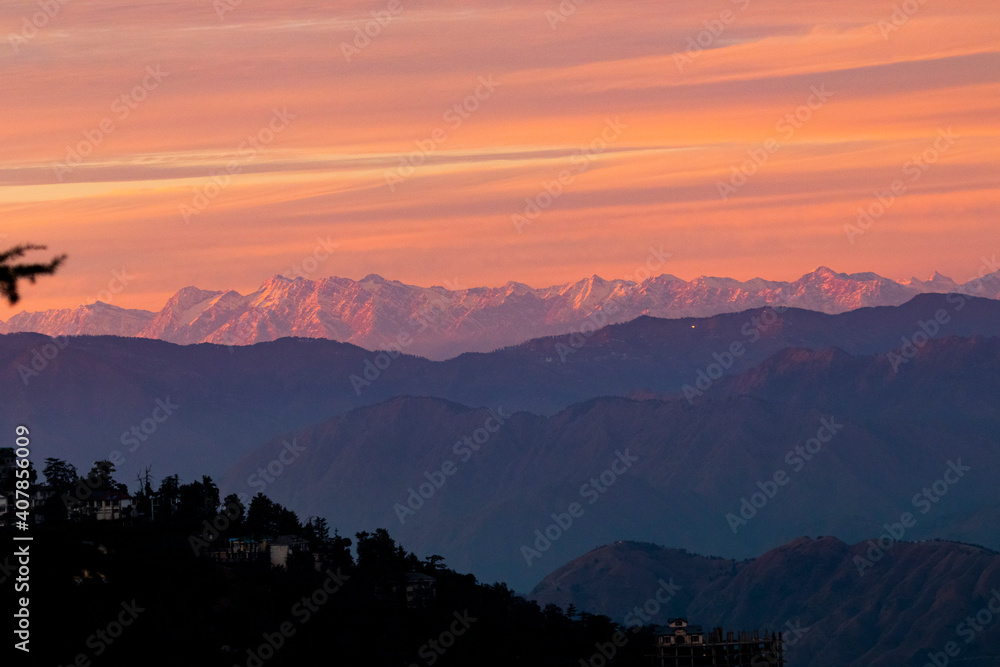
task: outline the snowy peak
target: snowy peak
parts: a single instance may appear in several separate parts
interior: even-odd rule
[[[221,291],[209,291],[200,289],[192,286],[188,286],[181,289],[172,297],[167,302],[164,309],[169,308],[174,311],[186,311],[221,294]]]
[[[939,272],[935,271],[935,272],[928,281],[932,283],[940,283],[955,284],[954,280],[949,277],[945,276]]]
[[[0,322],[0,333],[35,332],[51,336],[70,335],[113,335],[131,337],[139,336],[155,315],[149,311],[125,309],[99,301],[73,309],[49,310],[35,313],[23,311],[15,315],[5,322]]]
[[[595,274],[591,277],[566,286],[561,290],[562,294],[572,299],[572,304],[575,309],[584,309],[591,305],[595,305],[604,301],[615,288],[617,283],[607,281]]]
[[[19,313],[0,325],[0,333],[33,331],[50,335],[103,334],[155,338],[181,344],[209,342],[227,345],[244,345],[289,336],[324,338],[347,342],[369,349],[400,349],[404,352],[441,360],[465,352],[486,352],[530,339],[631,320],[644,315],[663,318],[704,317],[771,305],[788,305],[830,314],[868,306],[899,305],[922,293],[960,292],[1000,300],[1000,270],[962,285],[937,272],[927,280],[892,281],[873,273],[843,274],[822,266],[792,282],[701,276],[689,282],[667,273],[640,281],[603,279],[598,274],[575,282],[538,289],[513,281],[501,286],[453,290],[443,287],[417,287],[371,273],[359,281],[334,276],[315,280],[274,275],[250,294],[185,287],[172,296],[158,313],[126,309],[100,302],[71,309]]]
[[[192,286],[188,286],[180,290],[169,299],[161,311],[155,315],[150,323],[141,333],[141,337],[157,338],[173,342],[186,342],[178,338],[183,338],[183,334],[204,311],[212,306],[214,300],[224,292],[218,291],[207,291]]]
[[[846,275],[835,272],[827,267],[823,266],[819,266],[814,272],[804,275],[803,279],[810,276],[819,279],[825,279],[838,278],[842,279],[847,277]]]
[[[936,271],[928,280],[924,282],[925,285],[937,288],[946,289],[954,289],[958,284],[951,278]]]
[[[735,279],[723,277],[700,276],[691,281],[691,284],[714,289],[730,289],[737,288],[741,283]]]

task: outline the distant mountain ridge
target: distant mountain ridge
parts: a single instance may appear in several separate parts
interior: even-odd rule
[[[999,548],[996,526],[1000,495],[986,480],[1000,464],[1000,385],[992,381],[1000,368],[1000,338],[945,338],[929,343],[919,362],[895,374],[885,355],[858,357],[834,350],[783,352],[756,369],[728,379],[692,405],[680,397],[659,401],[598,398],[575,404],[548,418],[517,411],[472,454],[459,442],[489,421],[486,408],[470,409],[437,399],[400,397],[288,433],[246,453],[219,485],[236,489],[281,454],[286,441],[303,448],[302,463],[289,467],[272,488],[280,502],[320,515],[337,510],[342,531],[365,525],[390,525],[410,545],[444,555],[454,565],[525,588],[536,575],[596,544],[615,539],[649,540],[728,557],[747,558],[805,534],[832,535],[855,542],[875,535],[907,510],[920,518],[905,539],[947,538]],[[599,497],[580,486],[611,466],[621,451],[641,461]],[[913,495],[942,477],[951,464],[972,467],[933,508]],[[456,476],[420,499],[412,490],[429,481],[448,459],[459,467]],[[546,528],[575,501],[583,505],[582,519],[562,520],[566,535]],[[797,406],[779,402],[789,388],[796,389],[802,376],[812,378],[813,390],[793,393]],[[812,456],[793,449],[814,436],[831,440]],[[787,476],[774,484],[778,470]],[[823,435],[828,423],[836,433]]]
[[[912,496],[940,479],[951,463],[971,467],[968,477],[921,518],[906,539],[941,537],[999,548],[1000,491],[990,478],[1000,461],[1000,301],[925,293],[900,306],[865,308],[836,315],[787,308],[753,343],[744,328],[775,310],[761,309],[700,319],[667,320],[645,317],[599,330],[574,349],[572,336],[549,337],[488,354],[466,354],[441,363],[402,354],[358,395],[350,380],[376,355],[353,345],[322,339],[290,338],[248,346],[180,345],[152,339],[80,336],[58,341],[33,333],[1,335],[0,432],[28,423],[46,455],[83,463],[108,458],[127,480],[148,466],[182,475],[211,474],[227,492],[267,494],[304,515],[335,515],[342,533],[385,525],[418,552],[442,554],[451,565],[527,590],[546,571],[594,546],[617,539],[647,540],[730,557],[752,557],[801,535],[834,535],[854,543],[871,537],[903,511],[921,511]],[[551,517],[583,499],[586,515],[539,557],[528,561],[522,546],[536,546]],[[592,507],[580,485],[613,466],[619,452],[641,459]],[[904,364],[895,368],[891,353],[945,309],[951,319]],[[831,444],[809,460],[791,450],[823,432],[824,420],[844,426]],[[739,341],[746,349],[709,388],[697,379]],[[780,471],[790,480],[757,515],[745,503],[771,485]],[[448,461],[458,475],[421,499],[412,490],[440,479]],[[490,409],[511,417],[491,436]],[[689,402],[681,389],[689,382],[706,388]],[[170,418],[155,424],[162,402],[172,406]],[[558,345],[575,350],[560,364]],[[736,526],[728,514],[753,520]]]
[[[577,282],[537,289],[513,281],[499,287],[416,287],[372,274],[358,281],[334,277],[315,280],[274,276],[250,294],[185,287],[172,296],[159,312],[125,309],[100,302],[69,309],[18,313],[0,325],[0,333],[35,332],[50,335],[111,335],[157,339],[180,344],[212,343],[228,345],[245,345],[288,337],[323,338],[351,343],[370,350],[391,349],[439,360],[467,352],[486,352],[535,338],[603,327],[607,323],[625,322],[643,315],[664,318],[704,317],[773,305],[785,305],[831,314],[867,307],[901,305],[919,294],[954,292],[1000,300],[1000,270],[963,284],[937,273],[926,282],[915,278],[898,282],[870,273],[842,274],[823,267],[792,282],[701,277],[688,281],[666,274],[640,281],[605,280],[596,275]]]
[[[1000,553],[971,545],[946,541],[896,542],[879,563],[877,575],[859,576],[856,562],[867,557],[871,546],[867,541],[850,545],[830,536],[816,539],[799,538],[748,561],[725,560],[644,543],[622,541],[594,549],[550,573],[529,595],[543,605],[553,603],[565,608],[572,604],[582,612],[607,615],[619,623],[628,623],[637,609],[659,625],[676,616],[687,617],[691,623],[730,628],[765,628],[782,632],[790,644],[785,658],[796,667],[916,667],[953,662],[941,651],[951,641],[956,664],[995,664],[1000,651],[1000,635],[977,624],[973,616],[1000,601]]]

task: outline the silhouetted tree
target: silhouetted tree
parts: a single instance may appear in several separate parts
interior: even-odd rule
[[[180,486],[177,474],[166,477],[162,480],[156,496],[156,512],[158,519],[169,519],[174,516],[179,496],[179,488]]]
[[[223,502],[224,510],[230,520],[228,531],[229,535],[240,536],[246,531],[246,508],[237,494],[233,493],[226,496]]]
[[[211,520],[216,516],[220,502],[218,488],[209,476],[203,476],[201,481],[197,481],[178,487],[178,516],[182,521],[198,523],[206,519]]]
[[[74,491],[79,479],[75,466],[61,459],[49,457],[45,459],[45,466],[42,471],[47,483],[52,488],[53,494],[45,502],[42,509],[42,513],[46,521],[57,523],[65,522],[67,518],[67,507],[65,498]]]
[[[392,539],[386,529],[378,528],[374,533],[362,532],[357,533],[357,564],[359,569],[375,577],[381,577],[387,575],[404,573],[407,568],[407,555],[405,550]]]
[[[46,246],[27,244],[16,246],[0,254],[0,295],[8,300],[10,305],[16,304],[20,299],[17,287],[18,280],[25,278],[34,283],[37,276],[53,274],[66,258],[66,255],[57,256],[47,263],[21,264],[13,264],[12,260],[21,257],[27,252],[33,250],[45,250]]]
[[[553,603],[547,603],[542,612],[546,624],[551,628],[560,628],[565,630],[571,626],[572,622],[563,612],[559,606]]]
[[[329,533],[328,524],[325,518],[321,517],[315,517],[315,519],[310,518],[303,527],[303,534],[309,540],[311,549],[319,550],[327,546],[330,538]]]
[[[573,621],[555,605],[540,606],[515,594],[505,583],[479,584],[474,575],[452,572],[436,554],[421,560],[393,540],[385,529],[357,534],[358,566],[352,565],[351,540],[329,531],[327,520],[315,517],[300,527],[294,513],[259,493],[246,509],[234,493],[225,498],[232,529],[245,513],[262,534],[289,533],[307,537],[316,548],[291,551],[285,568],[271,568],[266,557],[257,568],[251,562],[239,563],[191,558],[191,547],[202,554],[223,544],[220,534],[210,535],[174,521],[160,522],[162,504],[155,507],[157,523],[134,525],[130,523],[39,525],[57,547],[39,553],[46,572],[74,573],[82,579],[72,589],[73,607],[63,612],[61,630],[38,649],[52,652],[51,664],[79,649],[94,629],[95,614],[106,608],[119,614],[122,590],[135,593],[139,606],[151,601],[148,622],[139,621],[114,645],[122,659],[107,665],[126,664],[154,644],[160,664],[189,664],[191,651],[206,658],[197,664],[233,664],[233,658],[261,645],[261,637],[288,621],[289,605],[309,609],[300,599],[322,607],[268,665],[313,664],[335,645],[344,665],[414,664],[419,646],[455,623],[457,610],[477,620],[467,637],[455,642],[436,664],[487,667],[506,665],[577,665],[595,654],[595,646],[608,646],[619,626],[606,617],[583,613]],[[155,495],[147,471],[139,477],[139,495],[179,499],[184,508],[205,509],[215,499],[216,488],[209,477],[182,486],[175,475],[164,479]],[[654,629],[629,634],[625,646],[616,642],[615,667],[646,666],[656,638]],[[412,571],[434,572],[434,603],[413,607],[400,584],[402,575]],[[73,467],[58,459],[46,460],[46,479],[72,494],[82,482]],[[328,569],[345,574],[343,588],[320,601],[316,592],[329,576]],[[64,593],[66,575],[39,579],[53,600]],[[114,468],[97,461],[98,478],[110,477]],[[184,636],[183,644],[161,641],[163,636]],[[234,649],[227,653],[218,651],[221,640]],[[11,457],[0,451],[4,463]]]
[[[138,489],[134,496],[136,508],[139,515],[151,518],[154,518],[152,514],[155,493],[150,481],[151,466],[147,466],[142,473],[137,473]]]
[[[259,536],[268,535],[274,536],[284,534],[300,534],[302,528],[295,513],[272,501],[259,492],[251,501],[247,513],[246,526],[249,533]]]
[[[117,482],[112,478],[116,470],[114,464],[107,460],[101,460],[95,462],[91,470],[86,477],[86,483],[93,492],[108,492],[115,491],[126,493],[127,489],[126,485]]]
[[[336,570],[339,566],[348,569],[354,566],[354,561],[350,549],[353,540],[339,535],[338,531],[335,529],[334,534],[330,539],[328,548],[323,555],[326,566]]]
[[[46,483],[59,495],[74,488],[78,477],[76,468],[72,465],[61,459],[49,457],[45,459],[45,466],[42,472],[46,479]]]

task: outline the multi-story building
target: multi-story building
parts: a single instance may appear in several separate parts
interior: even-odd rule
[[[213,542],[212,547],[206,552],[210,558],[227,565],[260,564],[268,563],[276,567],[287,567],[291,556],[311,553],[308,540],[292,535],[284,535],[276,538],[270,537],[253,538],[249,537],[234,537],[217,543]]]
[[[30,523],[37,523],[42,520],[41,509],[45,502],[52,494],[50,487],[40,484],[32,483],[27,493],[29,498],[18,496],[16,488],[16,472],[18,468],[16,464],[15,452],[14,448],[0,448],[0,526],[15,524],[18,509],[18,500],[22,500],[21,509],[28,511]],[[29,505],[23,508],[25,499]]]
[[[82,512],[84,516],[93,517],[97,520],[117,520],[134,516],[133,498],[128,493],[117,491],[96,491],[91,493],[90,498],[84,502]]]
[[[245,564],[260,564],[270,560],[270,551],[267,539],[259,540],[248,537],[234,537],[221,541],[212,543],[212,548],[206,552],[210,558],[228,565]]]
[[[663,667],[785,667],[782,634],[768,633],[760,631],[724,631],[720,626],[706,634],[699,626],[690,626],[684,618],[669,620],[669,633],[657,637],[654,665]]]

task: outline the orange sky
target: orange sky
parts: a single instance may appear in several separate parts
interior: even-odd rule
[[[539,287],[589,276],[623,277],[645,262],[651,244],[673,254],[664,271],[688,279],[701,275],[792,279],[821,265],[847,272],[871,270],[895,279],[941,271],[961,281],[973,278],[982,256],[1000,253],[998,177],[1000,170],[1000,18],[995,1],[720,0],[709,2],[529,0],[493,2],[187,0],[126,4],[104,0],[50,0],[51,18],[36,3],[17,0],[0,7],[2,104],[0,108],[0,247],[31,241],[71,257],[59,274],[24,288],[22,305],[0,309],[3,320],[19,310],[70,307],[107,297],[114,272],[126,272],[127,284],[111,296],[115,305],[156,310],[183,285],[247,292],[312,255],[321,240],[337,246],[309,277],[381,275],[413,284],[497,285],[512,279]],[[905,189],[861,235],[848,236],[860,206],[879,208],[875,194],[899,180]],[[751,175],[730,180],[743,163]],[[545,206],[536,216],[525,198]],[[366,27],[374,37],[352,43]]]

